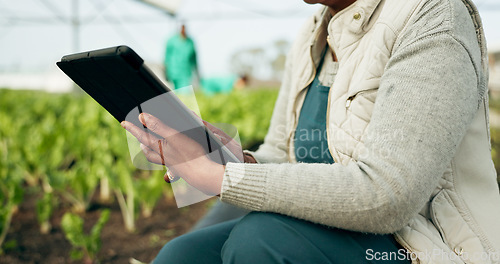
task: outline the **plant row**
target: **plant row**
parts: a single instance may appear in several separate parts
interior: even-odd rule
[[[41,92],[0,90],[0,249],[5,239],[11,222],[19,205],[23,202],[24,193],[26,189],[34,190],[39,198],[36,207],[41,233],[50,231],[52,212],[67,203],[73,216],[65,216],[65,232],[71,242],[79,242],[88,256],[96,253],[82,245],[90,245],[79,228],[79,215],[83,215],[96,197],[102,202],[116,201],[120,207],[127,232],[133,232],[135,228],[135,221],[139,213],[146,217],[150,216],[159,198],[163,195],[172,198],[171,190],[163,181],[163,171],[142,171],[133,166],[129,153],[126,133],[115,119],[88,96],[71,94],[50,94]],[[230,124],[238,128],[243,147],[249,147],[262,141],[266,133],[273,107],[277,94],[277,90],[246,90],[208,97],[198,94],[197,101],[202,118],[210,122]],[[98,223],[94,232],[99,233],[108,217],[103,215],[103,219]],[[91,234],[92,239],[99,235]]]

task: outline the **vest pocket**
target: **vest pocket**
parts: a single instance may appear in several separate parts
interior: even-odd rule
[[[350,112],[362,120],[367,123],[370,121],[374,103],[376,99],[378,88],[374,89],[363,90],[358,92],[353,95],[349,96],[346,101],[346,111]]]
[[[484,263],[485,259],[482,259],[487,253],[483,247],[479,239],[462,216],[453,202],[448,190],[445,189],[438,192],[431,202],[430,211],[432,222],[438,230],[443,240],[450,248],[455,253],[443,252],[442,258],[453,260],[460,260],[469,263]]]

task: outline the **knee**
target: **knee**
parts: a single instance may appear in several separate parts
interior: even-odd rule
[[[174,263],[174,264],[191,263],[196,263],[194,262],[190,262],[189,256],[191,256],[196,252],[191,252],[192,244],[187,236],[180,236],[170,241],[163,247],[155,258],[153,264]]]
[[[277,241],[280,231],[280,222],[277,218],[282,217],[274,214],[252,212],[243,218],[233,229],[222,249],[222,257],[225,263],[266,263],[270,256],[272,259],[276,252],[279,252],[286,249],[279,248],[284,244]]]

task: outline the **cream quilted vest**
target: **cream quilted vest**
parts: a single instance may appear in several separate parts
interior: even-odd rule
[[[290,161],[295,161],[293,143],[293,131],[297,124],[300,111],[308,87],[315,75],[315,65],[319,62],[323,47],[328,43],[335,52],[339,62],[339,69],[333,86],[329,94],[327,118],[329,126],[327,131],[330,151],[335,162],[345,165],[364,154],[364,133],[369,124],[381,77],[393,50],[412,15],[420,9],[426,0],[358,0],[354,4],[338,13],[330,21],[327,8],[320,11],[306,27],[299,38],[306,41],[296,43],[292,49],[295,65],[290,86],[297,88],[290,93],[287,113],[289,156]],[[493,164],[490,156],[487,97],[485,98],[447,171],[442,177],[430,200],[417,217],[395,235],[397,240],[406,248],[413,252],[411,256],[415,263],[500,263],[500,197]],[[482,48],[484,73],[487,73],[486,49],[481,25],[475,6],[468,0],[462,0],[469,10],[477,29],[478,40]],[[487,75],[481,81],[484,86],[487,82]],[[310,50],[310,52],[293,52],[298,51]]]

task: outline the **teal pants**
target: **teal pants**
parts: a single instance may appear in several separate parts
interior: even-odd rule
[[[379,235],[358,233],[324,226],[282,215],[269,213],[253,212],[241,218],[207,227],[178,237],[166,244],[160,252],[153,263],[158,264],[166,263],[171,264],[214,264],[218,263],[253,264],[266,264],[270,263],[291,264],[356,263],[410,263],[403,250],[394,239],[392,235]]]

